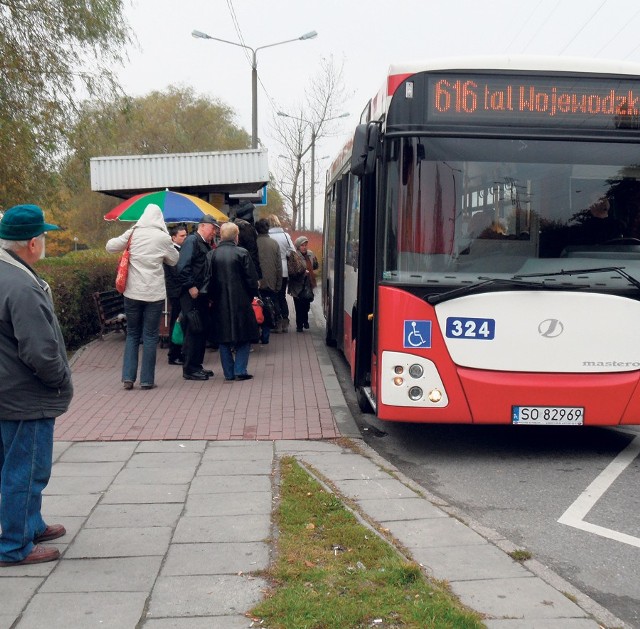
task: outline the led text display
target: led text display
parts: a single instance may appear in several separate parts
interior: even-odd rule
[[[524,77],[452,76],[434,75],[429,78],[429,119],[433,122],[452,122],[474,124],[498,124],[514,126],[559,126],[601,129],[606,128],[640,128],[640,82],[609,79],[577,78]]]

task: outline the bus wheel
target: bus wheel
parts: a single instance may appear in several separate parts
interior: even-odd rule
[[[364,391],[363,387],[359,386],[356,389],[356,395],[358,406],[361,412],[365,414],[372,414],[373,410],[370,403],[368,398]]]

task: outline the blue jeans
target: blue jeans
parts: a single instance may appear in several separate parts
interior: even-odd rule
[[[33,547],[33,540],[35,536],[44,532],[46,525],[41,514],[42,492],[47,485],[51,474],[53,449],[54,418],[19,421],[0,420],[0,561],[20,561],[30,554]]]
[[[149,302],[131,299],[124,297],[124,307],[127,320],[127,335],[124,354],[122,374],[122,380],[135,382],[137,377],[140,340],[142,339],[143,347],[140,380],[140,385],[154,385],[156,353],[159,336],[159,327],[164,305],[164,300]]]
[[[237,376],[247,374],[247,369],[251,345],[249,342],[239,345],[235,345],[235,360],[232,352],[233,344],[221,343],[219,346],[219,350],[224,376],[227,380],[233,379]]]

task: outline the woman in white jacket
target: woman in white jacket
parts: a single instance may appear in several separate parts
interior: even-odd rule
[[[124,389],[132,389],[137,376],[140,340],[142,339],[143,349],[140,373],[140,389],[151,389],[156,386],[154,381],[155,375],[156,353],[159,335],[159,327],[166,296],[165,280],[163,262],[172,267],[177,264],[179,254],[174,246],[163,219],[161,208],[154,204],[149,204],[135,225],[120,236],[109,240],[106,245],[106,250],[111,253],[124,251],[131,237],[129,266],[124,297],[125,314],[127,318],[127,334],[123,361],[122,378]]]

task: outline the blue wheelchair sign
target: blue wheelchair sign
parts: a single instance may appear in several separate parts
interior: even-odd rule
[[[404,320],[404,348],[431,348],[431,342],[432,322],[427,320]]]

